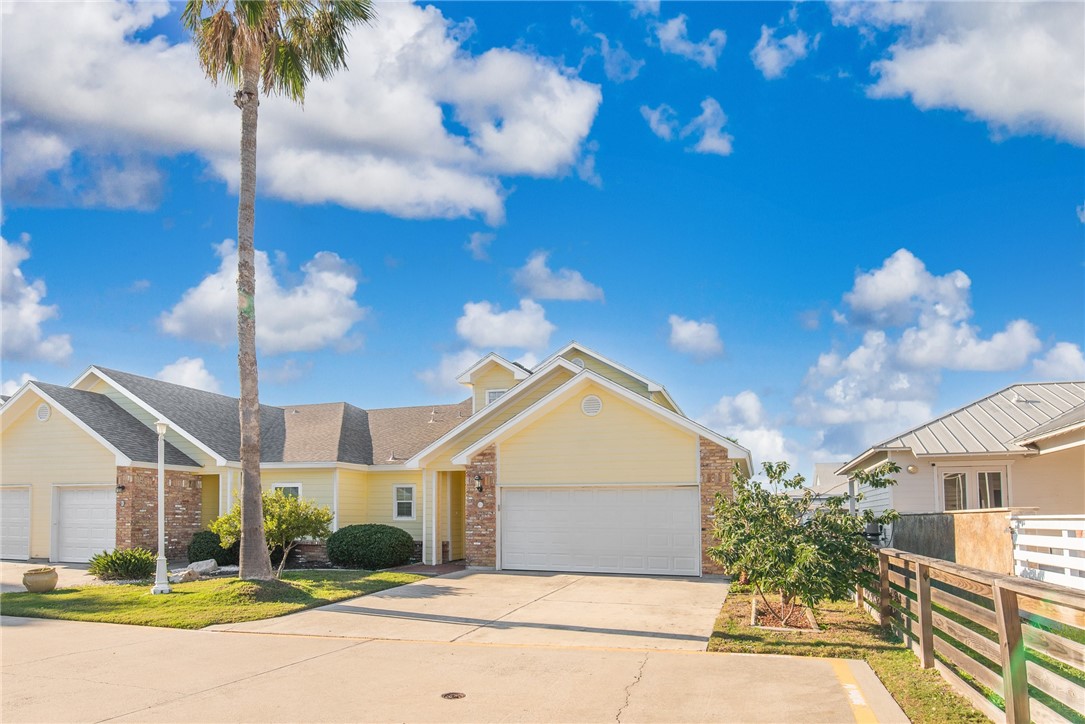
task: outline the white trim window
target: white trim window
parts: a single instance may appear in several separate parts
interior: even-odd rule
[[[489,405],[495,402],[507,392],[507,389],[488,389],[486,392],[486,405]]]
[[[416,485],[393,485],[393,520],[416,520],[415,505],[415,493]]]
[[[302,484],[293,482],[286,482],[282,483],[275,483],[272,487],[273,491],[280,492],[287,497],[300,498],[302,497]]]

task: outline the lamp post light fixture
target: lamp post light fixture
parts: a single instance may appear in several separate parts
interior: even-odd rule
[[[158,552],[156,567],[155,583],[151,590],[151,594],[169,594],[171,590],[168,580],[167,561],[165,555],[165,537],[164,533],[165,521],[165,504],[164,495],[165,485],[164,454],[164,438],[169,426],[165,421],[157,421],[155,425],[158,437],[157,448],[157,467],[158,489],[157,503],[158,517]]]
[[[473,479],[475,484],[475,488],[477,492],[482,492],[483,486],[483,478],[479,475],[475,475]]]

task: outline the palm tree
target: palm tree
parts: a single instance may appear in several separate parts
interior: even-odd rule
[[[264,536],[260,476],[260,444],[258,374],[256,353],[254,247],[257,127],[260,85],[265,94],[285,94],[295,102],[303,103],[306,86],[313,73],[325,79],[346,65],[346,39],[353,25],[371,22],[375,15],[371,0],[187,0],[181,23],[192,33],[201,66],[214,85],[224,79],[236,87],[233,102],[241,110],[240,177],[238,219],[238,362],[241,394],[239,407],[241,439],[242,503],[240,577],[244,579],[269,579],[273,577]]]

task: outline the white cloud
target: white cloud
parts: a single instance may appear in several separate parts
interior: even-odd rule
[[[726,43],[726,33],[719,29],[713,29],[704,40],[696,43],[689,40],[687,28],[687,15],[681,14],[663,23],[655,23],[654,31],[661,48],[664,52],[682,56],[694,61],[704,68],[716,69],[717,61]]]
[[[160,380],[193,388],[217,393],[221,392],[221,385],[211,372],[207,370],[203,358],[196,358],[182,357],[172,363],[167,365],[157,372],[155,377]]]
[[[1081,145],[1085,144],[1085,55],[1085,6],[1078,3],[840,3],[833,8],[834,24],[856,27],[868,38],[883,30],[897,34],[885,58],[872,64],[871,70],[878,80],[867,90],[873,98],[910,98],[919,109],[956,109],[987,123],[996,135],[1040,133]]]
[[[460,337],[474,347],[487,348],[498,348],[511,347],[537,351],[548,346],[550,336],[557,327],[545,318],[545,311],[542,306],[530,299],[522,299],[518,308],[502,312],[498,306],[486,301],[465,303],[464,314],[457,320],[456,329]]]
[[[853,289],[844,295],[844,302],[849,308],[848,321],[860,324],[900,326],[918,316],[942,318],[957,321],[967,318],[971,313],[969,296],[971,281],[965,273],[959,270],[937,277],[928,272],[923,262],[903,247],[887,258],[879,268],[856,276]]]
[[[781,77],[788,68],[807,56],[810,40],[804,31],[798,30],[792,34],[778,38],[774,35],[779,28],[772,28],[762,25],[760,39],[751,53],[751,57],[755,65],[762,73],[766,79],[773,79]]]
[[[980,339],[977,327],[967,324],[954,324],[948,320],[938,319],[923,326],[906,329],[900,339],[898,355],[902,362],[918,368],[927,367],[960,370],[996,371],[1020,368],[1042,346],[1036,335],[1036,326],[1025,320],[1010,321],[1003,331],[995,333],[987,340]]]
[[[493,233],[477,232],[472,232],[465,247],[470,253],[473,259],[480,261],[484,261],[489,260],[488,249],[495,237]]]
[[[338,204],[411,218],[481,217],[498,224],[504,215],[504,178],[522,175],[544,178],[562,177],[576,166],[601,101],[600,89],[546,58],[529,51],[494,48],[476,55],[465,45],[473,26],[453,23],[433,6],[382,4],[379,23],[355,31],[348,41],[350,68],[327,80],[311,81],[304,110],[282,98],[261,99],[260,192],[293,202]],[[5,8],[5,73],[2,91],[5,194],[34,204],[44,198],[43,184],[68,203],[123,206],[152,204],[160,181],[153,161],[160,156],[195,152],[236,191],[238,118],[227,88],[213,88],[200,71],[191,43],[172,43],[162,35],[148,40],[138,34],[179,7],[165,2],[115,2],[17,3]],[[54,49],[45,58],[39,51],[46,43]],[[104,72],[105,68],[125,68],[125,73]]]
[[[734,396],[724,396],[698,420],[702,424],[736,440],[751,451],[755,466],[760,462],[788,461],[794,465],[797,457],[796,452],[781,430],[770,421],[757,394],[748,389]]]
[[[1076,207],[1076,211],[1077,217],[1081,223],[1085,224],[1085,202],[1081,205]]]
[[[5,380],[0,387],[0,394],[10,397],[23,386],[26,382],[36,380],[37,378],[28,373],[24,373],[17,379],[13,379]]]
[[[59,316],[58,307],[42,303],[48,291],[42,279],[27,279],[20,267],[31,256],[28,246],[29,236],[24,234],[20,243],[10,242],[0,236],[0,300],[2,337],[0,349],[4,358],[14,360],[38,360],[55,363],[65,363],[73,352],[69,334],[46,335],[41,328],[43,324]]]
[[[675,314],[671,314],[668,319],[670,330],[669,344],[673,349],[692,356],[700,361],[723,354],[723,344],[716,325],[710,322],[687,319]]]
[[[455,395],[463,396],[466,392],[466,388],[455,379],[473,365],[484,355],[472,349],[466,349],[461,351],[442,355],[440,360],[435,367],[416,373],[416,377],[425,384],[428,389],[435,394],[448,397]]]
[[[700,137],[691,149],[697,153],[727,156],[732,153],[733,135],[721,132],[728,119],[718,102],[713,98],[707,97],[701,103],[702,113],[683,128],[680,134],[683,138],[700,133]]]
[[[602,55],[605,75],[610,80],[617,83],[625,82],[636,78],[642,67],[646,64],[644,60],[636,59],[625,49],[620,41],[615,41],[613,48],[610,41],[606,35],[599,33],[594,36],[600,41],[600,51]]]
[[[1065,342],[1058,342],[1050,349],[1045,356],[1036,358],[1033,364],[1033,372],[1039,380],[1062,381],[1085,381],[1085,357],[1080,346],[1076,344]]]
[[[633,7],[631,10],[632,17],[651,16],[658,16],[660,12],[660,0],[633,0]]]
[[[283,385],[289,384],[303,378],[309,373],[313,366],[312,361],[301,363],[294,359],[286,359],[279,365],[261,366],[259,373],[261,382],[267,381],[274,384]]]
[[[514,273],[514,283],[521,289],[525,296],[536,299],[546,299],[576,301],[603,301],[604,294],[601,288],[587,281],[579,271],[565,268],[559,269],[556,273],[547,266],[548,252],[536,251],[528,259],[525,265]]]
[[[332,347],[341,350],[356,346],[360,340],[348,336],[351,327],[367,315],[368,309],[360,307],[354,299],[360,272],[333,252],[321,251],[301,267],[302,280],[294,286],[284,286],[274,272],[267,253],[256,250],[256,297],[257,343],[261,351],[272,355]],[[185,293],[174,307],[160,316],[159,325],[164,332],[178,337],[225,346],[236,341],[236,293],[237,250],[233,240],[226,240],[214,248],[220,259],[219,268]]]
[[[666,104],[662,104],[653,109],[646,105],[640,106],[640,111],[653,133],[657,136],[668,141],[672,140],[678,129],[678,123],[677,116],[673,108]]]

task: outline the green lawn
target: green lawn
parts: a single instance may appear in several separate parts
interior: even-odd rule
[[[986,718],[952,690],[935,670],[920,670],[917,658],[889,633],[885,632],[864,612],[857,610],[852,602],[825,603],[815,614],[822,631],[797,633],[762,630],[749,626],[751,593],[738,586],[733,586],[717,620],[708,648],[712,651],[860,659],[868,663],[912,722],[987,722]]]
[[[172,585],[173,593],[166,595],[150,595],[150,583],[123,585],[96,585],[64,589],[42,594],[18,592],[0,594],[0,612],[4,615],[196,629],[215,624],[249,621],[274,617],[414,582],[425,577],[408,573],[336,570],[332,571],[286,571],[281,581],[242,581],[237,578],[216,578]]]

